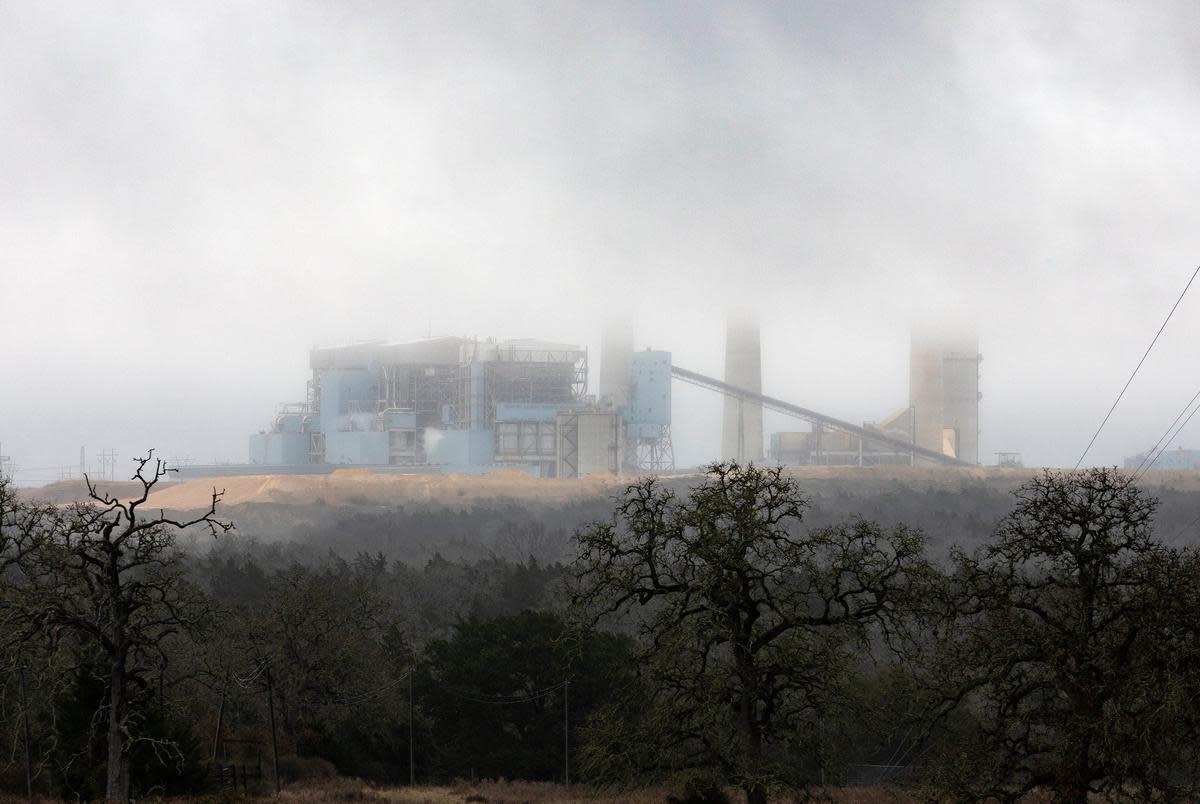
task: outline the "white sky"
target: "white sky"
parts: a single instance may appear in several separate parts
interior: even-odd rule
[[[906,404],[908,327],[915,321],[976,320],[983,354],[982,454],[1020,449],[1029,464],[1073,464],[1200,257],[1200,5],[1193,3],[593,3],[87,3],[0,2],[0,449],[25,468],[77,464],[80,445],[132,455],[148,447],[201,461],[246,459],[246,436],[268,423],[277,402],[302,398],[311,345],[434,333],[556,339],[589,345],[595,369],[604,307],[625,304],[637,318],[637,345],[673,350],[677,364],[720,376],[725,307],[738,299],[762,311],[765,392],[850,420],[877,419]],[[1194,288],[1088,459],[1110,464],[1153,443],[1200,384],[1200,287]],[[676,455],[685,465],[716,457],[721,400],[700,390],[676,386]],[[1200,447],[1200,416],[1179,441]],[[797,427],[768,416],[767,430]]]

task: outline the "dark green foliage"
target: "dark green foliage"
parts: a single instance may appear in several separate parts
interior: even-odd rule
[[[570,632],[564,619],[550,612],[524,611],[514,616],[486,619],[472,618],[457,625],[449,638],[434,641],[427,648],[427,667],[419,678],[420,704],[433,725],[431,739],[436,748],[430,756],[432,774],[439,778],[475,776],[554,780],[563,778],[564,682],[569,681],[570,713],[573,734],[592,712],[632,682],[630,647],[627,639],[603,632]]]
[[[253,546],[219,548],[195,566],[212,587],[229,595],[222,638],[209,651],[246,676],[263,656],[272,660],[278,716],[286,752],[330,760],[339,773],[386,782],[408,780],[408,669],[417,667],[415,720],[418,770],[422,779],[448,779],[471,772],[511,777],[518,771],[504,768],[505,757],[494,762],[459,760],[445,744],[477,733],[471,717],[431,681],[447,672],[451,684],[482,696],[502,694],[543,675],[562,681],[576,655],[588,659],[578,691],[578,725],[596,698],[602,697],[588,666],[619,680],[629,667],[605,664],[605,645],[618,639],[602,635],[558,643],[565,629],[557,615],[527,611],[531,606],[552,602],[565,572],[560,565],[545,566],[533,559],[515,565],[493,557],[472,565],[449,561],[436,555],[420,570],[365,553],[348,561],[331,552],[316,567],[293,562],[268,571],[258,561],[283,558]],[[551,769],[561,769],[561,706],[540,726],[523,723],[529,734],[519,768],[536,778],[554,778]],[[259,675],[249,690],[232,683],[225,733],[265,740],[265,676]],[[471,640],[472,650],[490,651],[486,668],[472,655],[464,662],[462,640]],[[473,669],[466,677],[456,676],[465,666]]]
[[[105,787],[105,730],[103,720],[95,718],[96,711],[102,706],[107,689],[103,668],[94,662],[81,662],[75,667],[63,692],[56,697],[53,721],[54,730],[49,762],[49,770],[52,788],[70,796],[88,799],[103,798]]]
[[[106,699],[107,689],[105,669],[94,657],[83,656],[68,665],[68,674],[58,679],[58,690],[53,694],[52,717],[38,721],[36,732],[45,751],[41,758],[44,775],[39,786],[68,798],[103,799],[105,791],[105,722],[96,716]],[[134,793],[183,794],[202,788],[207,772],[206,759],[188,718],[175,707],[162,705],[156,701],[145,708],[137,724],[137,738],[130,746],[131,787]]]
[[[734,779],[760,800],[774,784],[906,781],[921,767],[931,792],[969,798],[1042,786],[1069,800],[1070,768],[1089,767],[1090,786],[1133,799],[1191,793],[1200,736],[1200,558],[1159,544],[1149,532],[1150,503],[1106,473],[1085,476],[1110,510],[1095,520],[1116,539],[1073,540],[1085,494],[1056,477],[1027,486],[989,545],[955,555],[952,574],[942,575],[920,558],[921,537],[900,520],[929,526],[939,553],[953,540],[977,546],[1009,507],[1002,489],[969,481],[919,490],[890,478],[852,495],[835,480],[817,480],[804,496],[788,476],[764,470],[738,478],[726,470],[692,490],[680,481],[635,485],[616,522],[584,535],[610,591],[635,589],[622,606],[600,593],[583,602],[614,611],[597,631],[570,625],[570,569],[561,565],[570,529],[612,507],[602,500],[548,507],[490,504],[452,511],[426,507],[350,510],[324,505],[286,544],[245,537],[196,541],[193,554],[168,556],[190,596],[205,592],[211,627],[163,643],[168,670],[160,687],[157,661],[141,665],[131,687],[136,739],[129,746],[130,789],[140,796],[201,791],[223,690],[225,736],[258,742],[232,745],[252,766],[259,751],[270,773],[264,658],[270,660],[285,780],[332,772],[388,783],[408,782],[411,719],[419,784],[477,777],[563,778],[563,680],[570,678],[572,777],[575,781],[672,782],[679,801],[725,802],[721,786]],[[56,640],[24,642],[37,790],[68,798],[104,795],[106,672],[79,635],[55,630]],[[0,684],[0,740],[10,748],[0,766],[0,788],[23,792],[14,651],[3,655],[7,683]],[[286,525],[295,509],[243,508],[252,530]],[[1087,561],[1098,567],[1092,630],[1081,629]],[[674,598],[637,573],[638,560],[653,557],[660,583],[691,591]],[[760,755],[754,747],[745,711],[758,712]],[[1172,531],[1188,499],[1172,491]],[[1091,734],[1087,764],[1066,761],[1081,756],[1079,734]],[[1048,749],[1030,753],[1025,733],[1044,736]],[[415,711],[408,706],[408,670],[414,669]],[[0,580],[0,597],[12,602],[13,587]],[[858,512],[888,524],[846,520]]]
[[[224,686],[230,698],[225,732],[267,744],[267,670],[271,676],[284,753],[330,759],[341,773],[394,781],[399,778],[395,740],[408,715],[406,689],[397,682],[413,663],[413,652],[403,636],[402,622],[387,601],[388,565],[377,557],[361,556],[351,563],[334,557],[319,569],[296,564],[269,573],[244,569],[238,575],[261,575],[265,580],[255,603],[229,607],[224,618],[228,627],[208,650],[230,667],[232,682]]]

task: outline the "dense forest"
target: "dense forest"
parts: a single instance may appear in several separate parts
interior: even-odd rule
[[[0,787],[40,793],[82,799],[194,792],[213,786],[215,766],[261,769],[282,783],[336,774],[395,784],[477,778],[510,778],[629,785],[668,780],[699,801],[732,784],[752,802],[814,785],[899,784],[967,800],[1005,799],[1042,789],[1063,800],[1186,796],[1195,790],[1200,732],[1200,629],[1191,616],[1200,600],[1200,561],[1185,547],[1188,495],[1160,489],[1161,503],[1114,470],[1039,475],[1007,485],[915,490],[887,484],[857,495],[829,481],[803,485],[779,470],[723,464],[688,482],[637,480],[622,496],[556,506],[484,505],[458,510],[430,508],[278,510],[262,506],[184,513],[150,511],[99,490],[89,505],[40,505],[0,480],[0,614],[4,622]],[[152,457],[138,470],[148,492],[165,474]]]

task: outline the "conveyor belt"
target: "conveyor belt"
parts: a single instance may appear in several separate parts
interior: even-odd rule
[[[879,431],[870,429],[796,405],[743,388],[676,366],[672,366],[672,373],[677,379],[733,397],[761,404],[765,408],[796,417],[827,428],[849,433],[869,442],[891,446],[899,451],[948,465],[968,467],[972,464]]]

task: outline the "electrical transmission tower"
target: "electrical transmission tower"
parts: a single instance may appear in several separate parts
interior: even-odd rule
[[[98,456],[99,464],[99,475],[101,479],[115,480],[116,460],[118,453],[110,449],[101,451]]]

